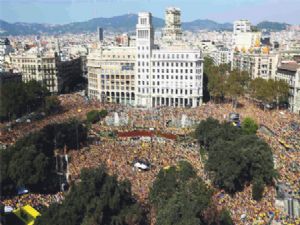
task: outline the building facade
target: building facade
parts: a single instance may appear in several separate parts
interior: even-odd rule
[[[211,56],[213,60],[215,65],[228,64],[230,64],[232,61],[232,51],[229,49],[225,47],[217,47],[215,51],[211,53]]]
[[[289,103],[290,111],[300,114],[300,65],[296,62],[282,62],[278,67],[276,74],[275,79],[280,80],[278,79],[283,80],[287,82],[288,83],[290,87],[289,98]]]
[[[57,67],[57,63],[58,59],[55,54],[44,54],[25,53],[19,54],[11,55],[11,62],[13,69],[21,73],[22,73],[22,80],[25,82],[32,80],[35,80],[46,86],[48,90],[52,93],[56,93],[60,92],[61,86],[61,81],[58,75]]]
[[[135,57],[136,55],[135,48],[129,47],[118,47],[113,46],[109,47],[102,47],[95,49],[89,54],[87,58],[88,78],[88,93],[90,97],[98,99],[102,102],[107,102],[120,103],[129,105],[133,105],[135,102]]]
[[[139,13],[138,23],[136,27],[136,32],[137,36],[136,41],[137,54],[136,79],[136,105],[143,107],[173,106],[176,107],[195,107],[202,104],[203,90],[202,91],[203,69],[203,63],[201,51],[198,49],[193,49],[182,46],[155,47],[153,36],[154,32],[152,24],[152,14],[147,12],[145,13]]]
[[[163,38],[168,41],[175,40],[180,40],[182,35],[181,24],[181,10],[178,8],[170,7],[166,9],[165,14],[165,27],[163,30]]]
[[[269,79],[274,79],[275,77],[276,72],[279,58],[279,54],[275,53],[266,53],[268,52],[263,53],[260,51],[259,51],[251,53],[235,52],[233,55],[232,65],[232,69],[237,69],[243,71],[247,71],[250,75],[252,79],[258,78]]]
[[[234,32],[233,30],[234,34],[236,34],[250,32],[251,32],[251,22],[248,20],[236,20],[238,21],[234,21]]]
[[[5,64],[4,66],[5,60],[5,56],[7,56],[11,51],[12,53],[12,47],[8,38],[1,38],[0,41],[0,72],[3,72],[5,69]]]

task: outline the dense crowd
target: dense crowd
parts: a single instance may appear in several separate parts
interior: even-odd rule
[[[55,194],[26,194],[14,197],[11,199],[6,199],[1,202],[5,205],[13,207],[14,209],[17,208],[22,207],[28,204],[35,208],[35,209],[40,210],[46,207],[48,207],[53,203],[59,203],[64,199],[63,192],[59,192]]]
[[[88,101],[77,94],[59,96],[65,112],[30,124],[18,125],[18,129],[13,129],[0,137],[0,142],[8,144],[12,143],[23,134],[35,129],[39,129],[49,123],[63,121],[73,117],[85,118],[86,113],[93,109],[106,109],[111,112],[125,113],[129,119],[127,125],[121,127],[107,126],[104,121],[92,125],[91,134],[98,135],[105,132],[128,132],[139,129],[155,128],[156,132],[178,135],[185,135],[194,130],[191,128],[169,127],[168,121],[180,120],[183,115],[195,122],[211,117],[222,121],[227,120],[230,112],[240,113],[241,120],[246,117],[251,117],[260,125],[270,130],[270,134],[259,130],[258,135],[270,145],[273,151],[275,166],[279,173],[278,183],[283,183],[288,187],[287,191],[295,198],[299,198],[300,182],[300,116],[284,111],[277,110],[265,111],[256,106],[254,102],[244,99],[239,100],[240,107],[234,109],[231,103],[216,104],[209,103],[197,108],[189,109],[173,108],[137,109],[114,105],[104,105],[94,101]],[[146,138],[115,137],[109,138],[101,136],[99,142],[90,146],[88,151],[69,151],[71,158],[69,169],[72,181],[76,181],[82,168],[89,167],[96,167],[101,163],[105,163],[110,173],[117,175],[120,180],[127,179],[132,183],[133,194],[143,203],[147,203],[149,190],[159,170],[175,164],[180,160],[188,160],[196,169],[201,177],[210,185],[210,181],[206,175],[199,153],[199,146],[193,143],[188,145],[181,142],[160,137]],[[274,187],[266,187],[263,199],[259,202],[252,200],[251,185],[245,187],[244,191],[239,192],[232,196],[225,193],[221,190],[215,190],[214,200],[219,208],[225,207],[229,209],[236,224],[266,224],[271,217],[276,221],[281,223],[300,224],[300,221],[290,221],[286,214],[275,205],[276,191]],[[148,160],[152,166],[150,171],[139,171],[133,167],[133,161],[138,158]],[[282,144],[283,140],[289,148]]]

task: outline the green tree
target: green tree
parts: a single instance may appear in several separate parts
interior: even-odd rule
[[[232,100],[235,107],[237,104],[238,98],[244,94],[250,80],[250,77],[247,72],[235,70],[231,71],[226,81],[225,90],[226,95],[230,97]]]
[[[242,190],[246,182],[250,182],[260,178],[266,185],[270,185],[276,176],[276,172],[274,167],[272,151],[268,144],[254,135],[248,135],[240,129],[228,123],[219,124],[218,122],[210,118],[205,121],[201,121],[201,122],[196,129],[195,134],[202,148],[204,146],[208,154],[208,158],[205,163],[205,168],[208,172],[215,186],[222,188],[231,193]]]
[[[167,169],[161,169],[150,191],[150,201],[157,211],[157,218],[156,225],[176,225],[191,224],[189,225],[198,224],[205,224],[203,214],[206,209],[210,206],[212,193],[207,187],[205,183],[196,174],[192,166],[188,162],[182,161],[176,166],[172,166]]]
[[[101,119],[103,119],[108,115],[108,111],[106,110],[101,110],[99,113]]]
[[[14,119],[21,116],[25,114],[36,110],[44,104],[45,98],[49,93],[47,89],[42,86],[36,81],[33,80],[26,83],[20,82],[22,83],[8,83],[3,85],[0,90],[0,120],[9,120]]]
[[[35,224],[52,225],[59,225],[63,224],[68,225],[79,225],[102,224],[113,225],[117,224],[128,225],[134,225],[143,224],[145,219],[141,208],[132,197],[130,183],[128,182],[118,182],[116,177],[108,175],[104,167],[100,166],[99,168],[93,169],[83,169],[81,173],[81,182],[74,185],[65,199],[61,204],[52,204],[35,222]]]
[[[100,121],[101,117],[100,118],[100,114],[98,110],[93,110],[91,111],[90,111],[86,114],[87,120],[89,123],[93,123],[92,124],[97,122]]]
[[[248,117],[245,117],[243,121],[241,126],[244,133],[247,134],[256,134],[257,128],[258,130],[258,126],[257,124],[252,118]]]
[[[87,139],[87,128],[79,122],[74,120],[60,124],[52,124],[45,126],[42,130],[31,133],[20,139],[12,146],[6,150],[0,151],[1,167],[1,171],[0,182],[3,195],[16,194],[17,187],[25,186],[31,190],[29,191],[40,193],[58,191],[58,178],[56,174],[56,164],[53,150],[58,148],[63,149],[66,145],[68,149],[74,149],[81,144],[85,144]]]
[[[44,109],[45,113],[49,114],[58,112],[60,109],[61,108],[60,101],[57,96],[47,96],[45,99],[45,104]]]
[[[264,190],[264,185],[265,187],[263,180],[261,179],[255,179],[252,187],[252,198],[257,201],[260,201],[262,199]]]
[[[220,219],[218,220],[220,220],[219,224],[222,225],[234,225],[234,223],[232,219],[229,211],[224,209],[223,209],[220,214]]]

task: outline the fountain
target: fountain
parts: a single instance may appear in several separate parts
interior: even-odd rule
[[[187,118],[186,114],[183,114],[181,120],[181,127],[184,128],[186,127],[187,123]]]
[[[114,112],[114,121],[113,119],[114,123],[114,126],[119,126],[120,120],[119,116],[117,112]]]

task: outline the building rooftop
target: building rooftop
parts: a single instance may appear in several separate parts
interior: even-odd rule
[[[282,63],[278,68],[278,69],[285,70],[293,72],[295,72],[300,68],[300,64],[299,64],[295,62],[288,62],[286,63]]]

